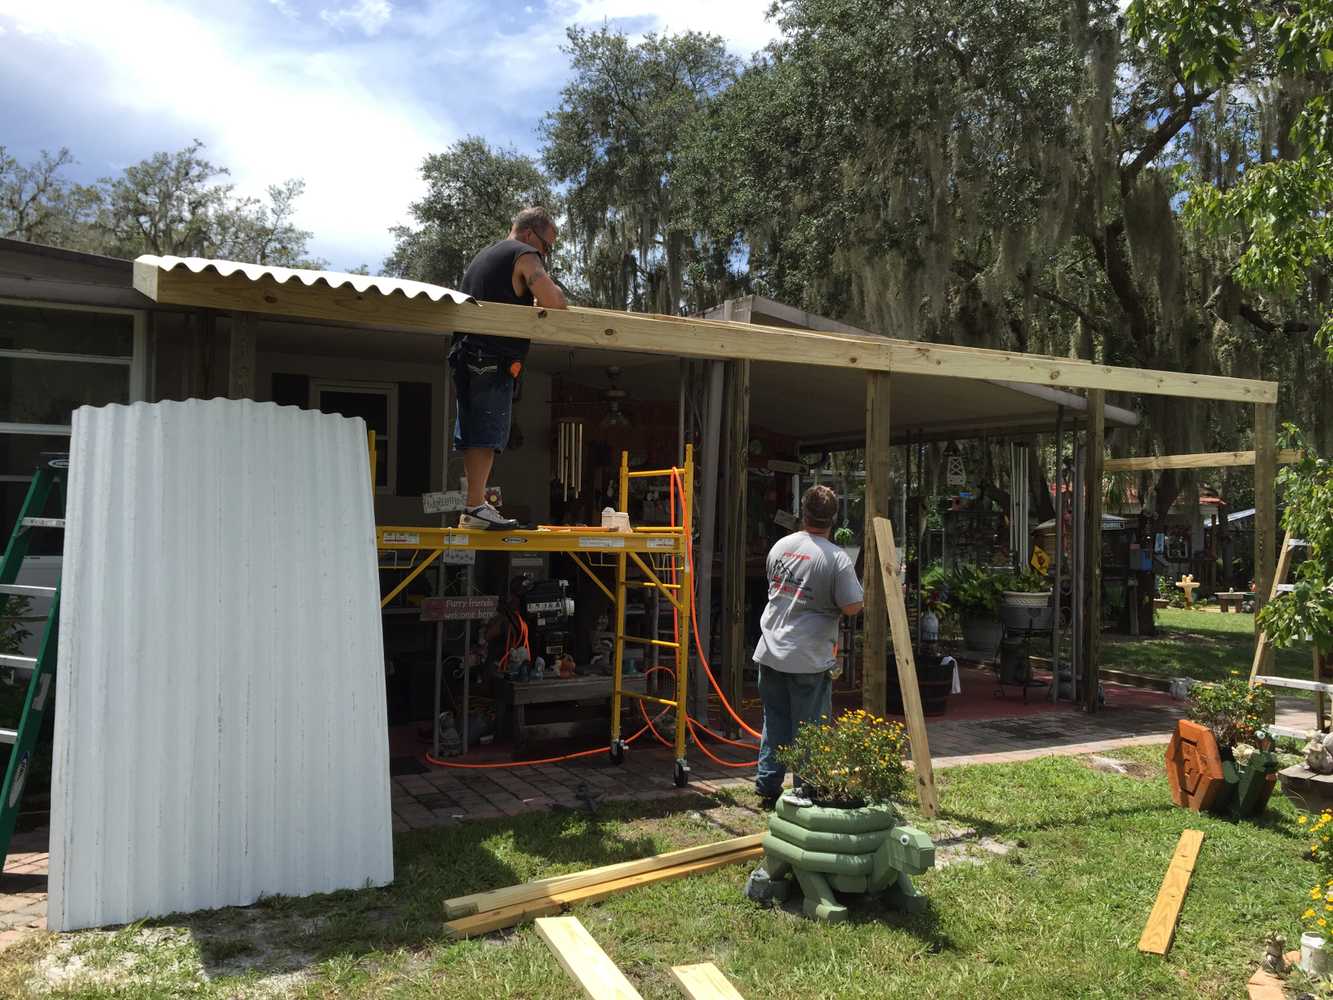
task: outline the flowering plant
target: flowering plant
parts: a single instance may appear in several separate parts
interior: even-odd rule
[[[903,724],[876,717],[863,710],[846,711],[833,724],[827,721],[802,724],[793,742],[778,752],[779,760],[794,772],[819,801],[830,805],[847,806],[868,802],[888,802],[901,797],[907,786],[905,760],[909,746]]]
[[[1194,685],[1189,692],[1188,715],[1190,719],[1207,727],[1213,734],[1219,746],[1233,748],[1238,744],[1255,741],[1267,735],[1266,726],[1273,713],[1274,697],[1271,690],[1259,683],[1252,687],[1237,671],[1232,671],[1232,676],[1225,681]]]
[[[1301,916],[1303,931],[1323,937],[1328,937],[1330,923],[1333,919],[1333,877],[1310,888],[1307,905]]]
[[[1311,856],[1320,863],[1329,875],[1333,877],[1333,811],[1325,809],[1317,816],[1302,815],[1297,818],[1297,822],[1309,836]]]

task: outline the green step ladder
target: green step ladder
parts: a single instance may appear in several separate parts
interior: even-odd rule
[[[63,511],[68,455],[43,455],[43,461],[34,475],[15,526],[0,561],[0,596],[52,599],[49,612],[43,619],[10,614],[0,621],[45,621],[36,657],[0,653],[0,673],[10,673],[14,679],[29,677],[21,715],[17,720],[0,719],[0,744],[9,744],[11,749],[0,794],[0,868],[7,857],[32,759],[46,715],[53,708],[60,590],[58,582],[55,587],[26,586],[15,583],[28,553],[34,530],[64,530],[64,517],[45,516],[52,500]],[[5,728],[15,721],[16,728]]]

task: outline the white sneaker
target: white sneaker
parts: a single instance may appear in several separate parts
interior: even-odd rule
[[[459,528],[478,530],[515,530],[518,526],[518,520],[504,517],[492,504],[486,503],[474,508],[466,508],[460,517]]]

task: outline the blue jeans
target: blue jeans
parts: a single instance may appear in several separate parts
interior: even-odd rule
[[[453,372],[457,403],[457,415],[454,433],[454,447],[459,450],[478,448],[493,449],[497,454],[503,451],[509,440],[515,380],[507,371],[497,371],[493,361],[483,370],[459,371],[465,360],[459,359]]]
[[[802,723],[828,719],[831,715],[832,678],[828,671],[817,673],[787,673],[759,664],[759,690],[764,712],[761,744],[755,784],[756,790],[761,796],[776,797],[781,793],[787,768],[777,760],[777,751],[792,741]]]

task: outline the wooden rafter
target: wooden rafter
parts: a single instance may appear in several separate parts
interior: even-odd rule
[[[864,336],[823,333],[760,325],[574,308],[563,312],[498,304],[456,303],[372,290],[359,292],[348,283],[335,288],[321,281],[309,287],[297,279],[281,283],[267,275],[252,279],[239,270],[225,277],[211,268],[197,273],[183,266],[165,269],[154,259],[134,262],[134,287],[156,302],[352,324],[446,336],[458,330],[577,348],[597,348],[715,359],[744,359],[969,379],[995,379],[1031,384],[1258,403],[1276,402],[1277,383],[1218,376],[1122,368],[1063,358]]]
[[[1164,470],[1171,469],[1194,469],[1254,466],[1256,458],[1256,451],[1240,451],[1110,459],[1104,462],[1104,472],[1111,473]],[[1291,464],[1300,461],[1301,452],[1293,450],[1277,451],[1277,463],[1282,464]]]

